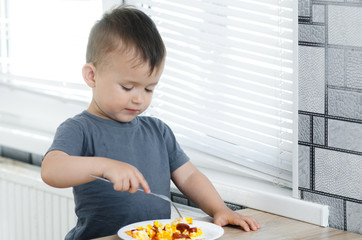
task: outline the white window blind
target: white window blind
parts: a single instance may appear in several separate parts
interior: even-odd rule
[[[126,1],[143,10],[153,18],[164,40],[167,50],[167,60],[165,70],[155,94],[149,113],[160,118],[170,125],[177,137],[179,142],[197,165],[228,174],[244,175],[290,187],[292,186],[293,127],[293,97],[293,60],[293,0],[242,0],[236,1],[214,0],[188,0],[178,1],[156,0]]]

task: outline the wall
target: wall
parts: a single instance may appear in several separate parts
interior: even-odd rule
[[[305,200],[329,205],[330,213],[329,223],[330,227],[341,229],[362,234],[362,0],[345,0],[331,1],[299,0],[299,133],[299,193],[301,198]]]

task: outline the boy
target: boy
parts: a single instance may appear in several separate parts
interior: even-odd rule
[[[85,111],[67,120],[58,127],[53,143],[43,160],[41,172],[43,181],[56,188],[73,187],[76,213],[78,217],[77,226],[67,234],[66,239],[87,239],[116,234],[121,227],[134,222],[155,219],[170,218],[170,204],[151,195],[136,191],[140,186],[148,193],[153,192],[170,196],[170,178],[179,189],[205,212],[214,218],[214,223],[222,226],[228,224],[239,225],[246,231],[259,229],[259,225],[253,218],[242,216],[230,210],[224,203],[208,179],[194,167],[178,144],[170,128],[160,120],[152,117],[138,116],[150,105],[153,92],[158,82],[164,67],[166,52],[163,42],[152,20],[142,12],[133,8],[122,6],[107,14],[92,27],[87,48],[86,64],[82,68],[83,77],[88,86],[92,88],[93,96],[89,108]],[[91,178],[91,174],[109,179],[113,185]]]

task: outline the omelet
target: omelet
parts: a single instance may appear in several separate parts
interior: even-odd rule
[[[190,239],[195,240],[199,240],[204,239],[204,235],[201,228],[195,227],[190,227],[193,223],[193,219],[189,217],[182,218],[177,218],[169,224],[163,224],[158,221],[154,221],[152,226],[150,223],[146,226],[141,226],[126,232],[126,234],[136,239],[141,240],[186,240]]]

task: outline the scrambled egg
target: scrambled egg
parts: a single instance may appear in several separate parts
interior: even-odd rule
[[[136,227],[135,229],[125,232],[130,236],[136,239],[141,240],[171,240],[202,239],[203,232],[200,228],[188,226],[194,222],[192,218],[185,217],[183,218],[178,218],[171,222],[171,224],[166,224],[164,225],[158,221],[154,221],[153,225],[150,224],[146,226]]]

